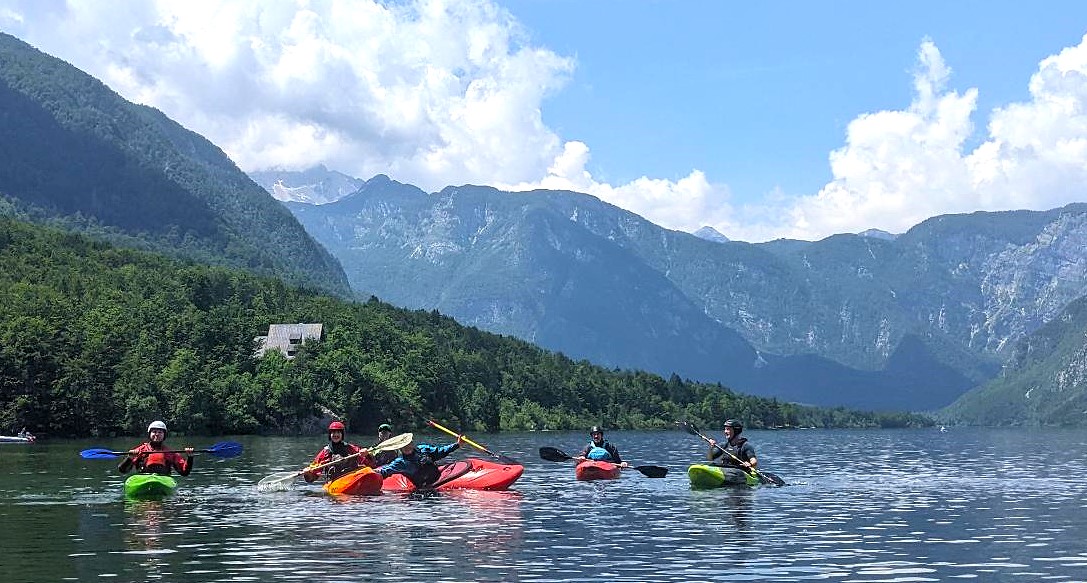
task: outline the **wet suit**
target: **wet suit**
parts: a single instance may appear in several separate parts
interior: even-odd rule
[[[148,474],[171,475],[171,469],[176,469],[181,476],[188,476],[193,466],[193,456],[184,457],[176,452],[163,451],[167,448],[162,441],[157,444],[146,442],[135,448],[137,455],[125,457],[117,468],[120,473],[125,474],[135,468],[139,473]]]
[[[396,474],[403,474],[418,488],[426,487],[436,482],[439,478],[441,469],[434,463],[461,447],[458,442],[443,446],[436,446],[424,444],[416,444],[413,452],[409,454],[402,453],[391,462],[377,469],[383,478]]]

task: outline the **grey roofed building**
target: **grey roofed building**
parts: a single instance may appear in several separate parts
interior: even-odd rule
[[[255,357],[261,357],[271,350],[280,350],[288,359],[293,358],[302,344],[307,341],[319,341],[323,339],[323,324],[317,323],[300,323],[296,324],[270,324],[267,336],[260,336],[253,338],[258,345]]]

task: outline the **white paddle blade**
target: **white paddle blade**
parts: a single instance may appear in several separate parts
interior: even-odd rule
[[[257,485],[258,492],[265,492],[282,491],[290,489],[294,481],[301,473],[297,471],[291,471],[289,472],[282,472],[268,476],[260,480]]]
[[[398,450],[406,446],[413,441],[413,433],[404,433],[386,440],[368,449],[371,453],[375,453],[385,451],[389,451]]]

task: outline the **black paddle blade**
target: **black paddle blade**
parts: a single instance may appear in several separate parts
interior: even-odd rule
[[[634,466],[634,469],[638,471],[647,477],[652,478],[665,478],[668,472],[668,468],[659,466],[644,465],[640,466]]]
[[[544,446],[539,448],[539,454],[542,459],[554,462],[561,462],[575,459],[557,448]]]
[[[775,486],[783,486],[787,485],[785,481],[777,475],[770,472],[760,471],[759,473],[760,481],[765,484],[766,482]]]
[[[523,465],[517,460],[501,454],[494,454],[495,459],[502,464],[507,465]]]

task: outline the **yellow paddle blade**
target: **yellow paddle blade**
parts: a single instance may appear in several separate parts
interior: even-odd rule
[[[378,444],[368,448],[371,453],[375,453],[385,451],[389,451],[398,450],[406,446],[413,441],[413,433],[403,433],[390,438]]]
[[[289,489],[296,478],[300,476],[302,472],[296,471],[282,472],[268,476],[260,480],[257,485],[258,492],[265,492],[280,491]]]

